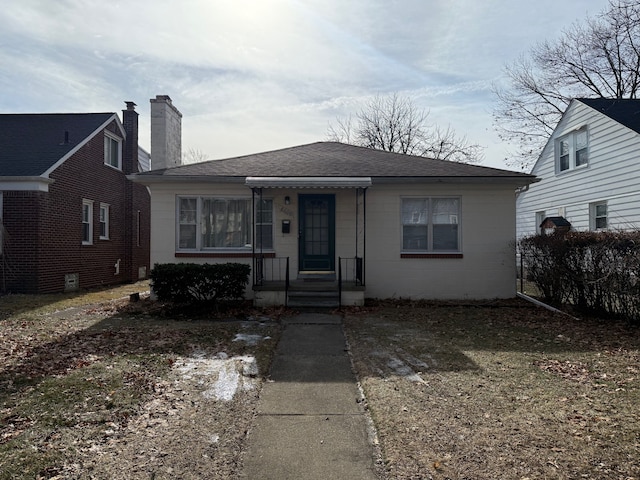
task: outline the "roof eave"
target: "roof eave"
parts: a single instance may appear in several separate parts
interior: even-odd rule
[[[419,183],[428,184],[478,184],[511,185],[518,187],[524,186],[541,181],[538,177],[526,174],[514,176],[436,176],[370,177],[372,185],[381,184],[415,184]],[[247,176],[219,176],[197,175],[174,175],[146,174],[131,174],[126,177],[133,182],[146,185],[159,184],[192,183],[227,183],[246,184]]]
[[[0,191],[33,191],[48,192],[50,184],[54,183],[53,179],[40,176],[0,176]]]
[[[435,183],[440,184],[492,184],[513,185],[517,187],[524,186],[541,181],[538,177],[529,175],[523,176],[436,176],[392,177],[373,177],[372,180],[373,185],[380,184],[395,184],[408,183],[413,184],[420,183],[431,184]]]
[[[139,183],[144,185],[161,184],[190,183],[233,183],[244,184],[245,182],[246,176],[221,176],[199,175],[173,175],[169,176],[160,174],[138,174],[140,173],[127,175],[127,178],[135,183]]]

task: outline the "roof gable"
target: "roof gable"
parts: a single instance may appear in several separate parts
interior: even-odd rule
[[[2,152],[0,156],[0,177],[28,177],[45,176],[76,151],[111,121],[116,120],[123,135],[122,126],[116,113],[88,113],[84,114],[0,114],[0,148]]]
[[[136,176],[143,181],[144,177],[161,177],[167,180],[198,177],[212,179],[219,177],[307,177],[348,177],[399,178],[483,179],[497,178],[525,180],[529,184],[534,177],[522,173],[480,166],[388,152],[334,142],[318,142],[316,143],[221,160],[216,160],[141,173]]]
[[[536,174],[543,158],[545,158],[547,149],[551,148],[559,134],[565,127],[565,119],[569,114],[573,110],[581,103],[603,115],[628,128],[640,134],[640,100],[634,99],[580,98],[576,98],[571,100],[544,146],[536,161],[531,169],[531,174]]]

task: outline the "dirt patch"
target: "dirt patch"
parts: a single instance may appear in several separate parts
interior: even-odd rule
[[[446,303],[381,305],[371,310],[348,315],[345,320],[345,327],[356,371],[362,385],[378,434],[388,477],[398,479],[483,479],[586,478],[631,479],[640,478],[640,412],[640,343],[638,331],[622,324],[592,320],[579,321],[535,307],[523,301],[460,304]]]
[[[83,302],[79,297],[48,296],[46,302],[36,296],[32,300],[35,308],[29,309],[29,296],[12,297],[2,304],[3,318],[0,322],[0,478],[125,478],[129,479],[170,478],[236,478],[239,472],[244,440],[252,422],[257,398],[279,336],[278,312],[228,311],[224,313],[199,311],[191,318],[188,312],[166,314],[159,305],[146,299],[133,303],[118,289],[110,294],[101,290],[99,303],[89,294]]]

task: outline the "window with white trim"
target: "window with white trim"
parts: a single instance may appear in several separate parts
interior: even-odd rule
[[[571,170],[588,165],[588,130],[584,128],[563,136],[556,140],[555,148],[556,162],[556,172],[559,173]]]
[[[541,226],[543,221],[547,218],[546,211],[537,211],[535,215],[535,225],[536,233],[538,234],[542,234],[543,232],[542,226]]]
[[[102,203],[100,205],[99,217],[100,229],[100,239],[105,240],[109,240],[109,235],[110,205]]]
[[[607,229],[608,225],[608,221],[607,202],[599,202],[590,204],[590,230],[602,230]]]
[[[402,198],[402,249],[406,252],[430,253],[435,252],[460,252],[460,230],[459,226],[460,210],[460,198],[424,197],[422,198]]]
[[[253,215],[250,198],[190,197],[177,197],[177,248],[181,250],[238,249],[248,249],[252,247],[252,227]],[[256,208],[256,221],[257,225],[256,246],[260,248],[260,240],[263,248],[271,249],[273,245],[273,201],[269,199],[263,199],[261,205],[259,199]]]
[[[263,198],[256,201],[256,248],[271,249],[273,248],[273,203],[272,199],[267,199]]]
[[[84,199],[82,203],[82,245],[91,245],[93,242],[93,207],[94,201]]]
[[[114,168],[121,170],[122,168],[122,161],[121,144],[122,142],[120,138],[105,131],[104,142],[104,163]]]

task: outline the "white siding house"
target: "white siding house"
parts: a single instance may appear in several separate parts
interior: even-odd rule
[[[150,187],[152,200],[151,263],[200,262],[242,262],[252,266],[252,284],[246,295],[260,305],[292,303],[292,295],[307,286],[317,298],[330,292],[319,290],[318,279],[329,289],[338,284],[341,304],[361,304],[365,298],[458,299],[510,298],[515,296],[515,190],[535,181],[535,177],[522,173],[385,152],[331,142],[321,142],[264,153],[140,173],[131,178]],[[350,286],[342,292],[342,283]]]
[[[640,228],[640,100],[600,99],[574,99],[567,108],[533,168],[531,173],[542,180],[521,189],[516,198],[518,238],[540,232],[540,225],[546,217],[563,217],[569,221],[573,230],[627,230]]]

